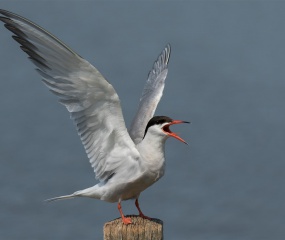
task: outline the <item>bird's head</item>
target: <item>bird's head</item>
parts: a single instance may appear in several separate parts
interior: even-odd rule
[[[150,133],[155,136],[166,137],[173,137],[186,144],[187,144],[186,141],[185,141],[175,133],[170,130],[170,126],[175,124],[186,123],[190,123],[186,121],[176,120],[174,120],[168,117],[164,116],[156,116],[149,120],[145,130],[144,137],[145,137],[147,133]]]

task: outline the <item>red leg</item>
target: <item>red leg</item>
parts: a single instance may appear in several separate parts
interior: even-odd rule
[[[125,217],[122,211],[121,204],[119,200],[118,205],[118,209],[120,213],[123,223],[127,225],[127,224],[131,224],[132,223],[131,218],[129,218]]]
[[[151,220],[151,218],[147,216],[144,215],[141,210],[139,206],[138,199],[138,197],[135,201],[135,204],[139,212],[139,216],[143,218]]]

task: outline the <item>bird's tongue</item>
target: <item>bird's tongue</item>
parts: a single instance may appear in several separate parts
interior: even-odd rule
[[[171,131],[169,127],[172,125],[177,124],[185,123],[189,123],[189,122],[178,120],[173,120],[172,122],[164,126],[163,129],[168,135],[169,136],[173,137],[186,144],[188,143],[180,137],[175,133]]]

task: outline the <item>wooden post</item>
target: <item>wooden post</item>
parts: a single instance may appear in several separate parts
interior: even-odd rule
[[[158,219],[152,219],[150,220],[142,218],[138,216],[126,216],[132,218],[132,224],[124,225],[122,222],[121,218],[118,218],[104,224],[104,240],[163,240],[163,222]]]

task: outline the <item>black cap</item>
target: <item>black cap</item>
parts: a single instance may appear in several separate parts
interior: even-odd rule
[[[148,123],[145,130],[144,137],[142,138],[144,138],[147,132],[148,128],[154,125],[160,125],[164,123],[168,123],[173,121],[174,120],[166,116],[156,116],[152,118],[151,118]]]

